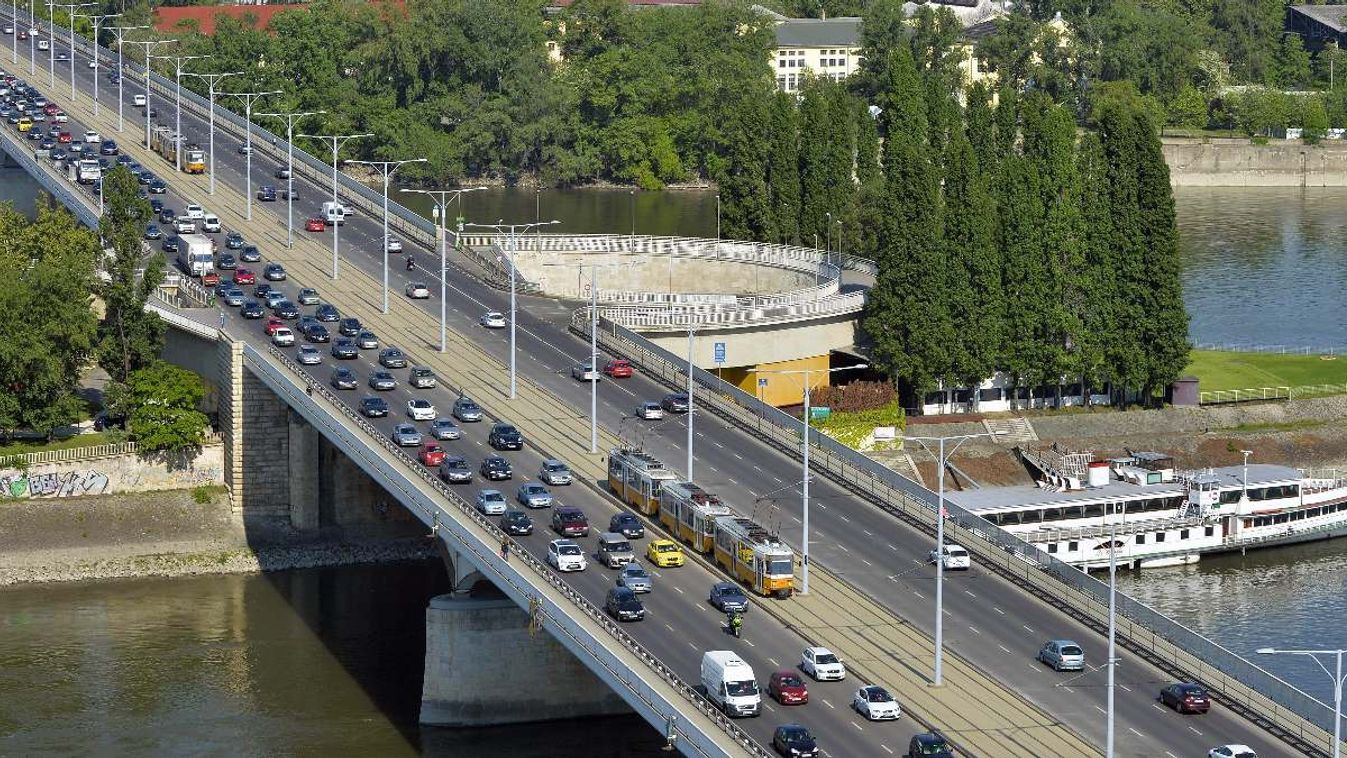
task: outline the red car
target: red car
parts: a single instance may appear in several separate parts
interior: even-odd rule
[[[784,705],[806,704],[808,700],[808,692],[804,681],[798,673],[792,670],[782,670],[773,673],[769,680],[768,691],[769,695]]]
[[[256,282],[256,275],[248,269],[244,268],[237,268],[233,275],[233,280],[236,285],[254,285]]]
[[[53,103],[49,103],[43,109],[44,113],[48,116],[54,116],[59,111],[59,107]]]
[[[57,138],[57,142],[63,144],[67,144],[72,142],[72,137],[71,133],[62,131],[58,134]]]
[[[211,287],[218,285],[220,280],[218,273],[211,271],[202,275],[202,283],[204,286]]]
[[[446,452],[438,443],[432,442],[427,442],[422,445],[419,452],[418,457],[421,463],[428,467],[437,467],[443,463],[446,456]]]
[[[267,336],[273,336],[278,329],[288,327],[285,321],[276,317],[270,317],[264,327],[264,331]]]
[[[610,377],[615,378],[629,378],[633,376],[634,371],[629,361],[625,359],[616,359],[608,362],[604,369],[604,373]]]
[[[309,232],[321,232],[325,230],[325,223],[323,219],[316,217],[311,217],[305,221],[305,230]]]

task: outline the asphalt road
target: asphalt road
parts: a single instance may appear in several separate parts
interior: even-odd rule
[[[977,566],[967,574],[946,574],[944,634],[947,647],[997,677],[1100,746],[1104,743],[1106,685],[1104,637]],[[933,570],[924,559],[933,539],[816,475],[811,484],[811,558],[870,594],[916,627],[933,634]],[[737,649],[764,679],[771,670],[798,662],[800,639],[772,624],[747,622],[745,640],[736,641],[719,631],[719,616],[704,600],[713,575],[692,565],[662,572],[648,601],[651,617],[636,626],[641,641],[695,682],[701,649]],[[1115,708],[1117,756],[1204,756],[1210,747],[1228,742],[1248,743],[1265,756],[1287,755],[1291,749],[1218,704],[1206,717],[1180,716],[1154,702],[1157,691],[1172,679],[1129,652],[1119,654]],[[696,479],[744,512],[780,527],[786,541],[800,548],[800,464],[710,414],[696,414]],[[518,362],[520,375],[560,396],[585,415],[589,408],[588,385],[570,379],[569,367],[588,358],[588,344],[566,330],[572,306],[543,298],[519,297]],[[811,686],[835,708],[817,702],[783,715],[770,710],[745,726],[766,743],[774,724],[796,719],[815,730],[825,751],[838,756],[874,754],[878,745],[900,752],[915,729],[910,721],[872,726],[843,710],[854,682]],[[676,416],[661,422],[641,422],[628,418],[638,400],[657,399],[669,390],[639,375],[629,380],[605,380],[599,384],[599,422],[632,438],[642,426],[644,446],[676,471],[685,468],[686,417]],[[508,364],[508,330],[483,330],[476,321],[484,310],[508,310],[509,295],[484,286],[455,263],[447,270],[449,328],[471,335],[489,353]],[[380,219],[357,215],[341,228],[342,262],[381,276]],[[1044,640],[1072,638],[1085,648],[1090,666],[1080,674],[1057,674],[1032,660]],[[242,140],[216,133],[217,181],[243,188],[244,160],[235,150]],[[423,305],[438,319],[439,278],[426,270],[404,271],[400,256],[390,256],[390,297],[398,299],[408,278],[429,282],[434,297]],[[611,501],[577,486],[558,491],[560,502],[580,506],[600,528],[616,510]],[[296,224],[315,212],[331,189],[297,180]],[[444,446],[467,457],[474,468],[485,451],[485,427],[465,425],[465,439]],[[571,579],[600,605],[612,576],[594,565]],[[120,144],[143,136],[142,111],[130,107],[130,98],[143,91],[129,77],[124,83],[128,129]],[[522,453],[507,453],[518,476],[536,472],[539,455],[528,448]],[[260,324],[244,322],[231,310],[230,332],[263,344]],[[270,176],[275,166],[254,157],[252,192],[261,184],[284,185]],[[255,227],[272,213],[285,225],[285,202],[254,204]],[[184,111],[183,130],[187,137],[206,145],[206,125]],[[93,72],[82,59],[75,68],[81,99],[91,92]],[[549,536],[543,521],[524,546],[542,556]],[[163,124],[173,124],[173,103],[151,99]],[[209,196],[181,198],[169,193],[166,203],[179,211],[188,199],[210,207]],[[116,86],[100,83],[102,107],[115,109]],[[424,393],[443,413],[453,401],[444,390]],[[408,396],[402,387],[386,395],[396,415]],[[173,171],[165,162],[145,164],[173,185]],[[59,64],[54,97],[69,97],[67,68],[64,88]],[[407,248],[423,267],[433,255],[408,243]],[[362,384],[373,357],[364,353],[356,363]],[[9,65],[11,40],[0,40],[0,64]],[[39,56],[39,75],[31,79],[45,92],[44,58]],[[78,138],[83,126],[73,123],[68,128]],[[512,498],[514,486],[499,488]],[[304,281],[321,292],[323,283]]]

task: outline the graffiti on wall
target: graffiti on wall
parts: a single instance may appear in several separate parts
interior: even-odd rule
[[[30,473],[16,470],[0,471],[0,498],[59,498],[102,494],[108,489],[109,479],[106,474],[92,469],[84,469],[58,472]]]

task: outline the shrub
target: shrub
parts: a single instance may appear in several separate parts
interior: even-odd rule
[[[834,412],[851,413],[881,408],[895,403],[897,396],[896,389],[893,384],[886,382],[873,382],[857,381],[844,385],[823,387],[813,391],[811,399],[813,405],[830,407]]]

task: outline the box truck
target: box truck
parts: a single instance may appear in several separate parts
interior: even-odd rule
[[[178,264],[188,275],[198,277],[214,272],[213,241],[207,236],[200,234],[182,234],[180,238],[178,253]]]

